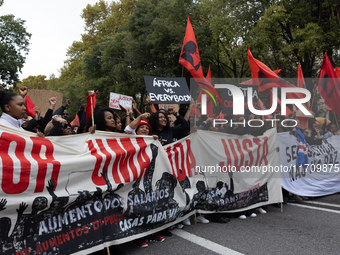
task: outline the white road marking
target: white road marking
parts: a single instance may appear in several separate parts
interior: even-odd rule
[[[303,201],[304,203],[308,203],[318,205],[320,205],[334,207],[339,207],[340,209],[340,205],[328,203],[313,201]]]
[[[176,229],[171,231],[173,234],[184,239],[194,243],[212,251],[218,254],[225,255],[243,255],[243,254],[228,248],[216,243],[206,239],[190,233],[186,231],[178,229]]]
[[[330,209],[318,207],[311,206],[300,204],[296,204],[290,203],[289,205],[300,207],[305,208],[317,210],[329,212],[334,213],[340,214],[340,211]]]

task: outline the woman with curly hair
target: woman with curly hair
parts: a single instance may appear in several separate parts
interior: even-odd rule
[[[116,132],[116,115],[111,108],[101,108],[94,113],[94,126],[92,126],[92,118],[89,118],[89,119],[86,126],[86,130],[92,133],[96,130],[112,132]]]
[[[152,129],[152,135],[157,135],[159,140],[163,146],[164,145],[174,142],[174,139],[178,139],[184,133],[185,133],[189,132],[190,126],[188,122],[179,114],[175,112],[174,108],[170,107],[167,112],[165,110],[161,110],[152,114],[148,122],[150,125]],[[176,117],[180,125],[174,126],[175,127],[170,127],[169,121],[167,113],[172,114]]]

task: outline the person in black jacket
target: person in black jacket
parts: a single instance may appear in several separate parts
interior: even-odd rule
[[[55,116],[52,120],[53,127],[49,132],[48,136],[57,136],[68,135],[72,135],[72,130],[70,125],[65,119],[60,116]]]
[[[53,114],[54,115],[59,115],[63,118],[69,123],[71,122],[70,120],[68,111],[66,109],[71,103],[70,99],[66,99],[63,105],[58,108]]]
[[[317,135],[317,138],[312,136],[312,130],[309,128],[307,128],[303,130],[303,134],[305,135],[306,141],[308,145],[321,145],[322,143],[322,138],[320,134],[320,132],[319,130],[315,128],[315,131]]]
[[[170,114],[172,114],[176,117],[180,124],[174,127],[170,127],[167,113],[163,110],[153,113],[150,117],[149,121],[148,121],[152,129],[152,135],[157,135],[159,140],[163,146],[167,144],[172,143],[174,138],[178,139],[184,133],[185,133],[189,132],[190,128],[189,124],[181,115],[176,112],[175,112],[174,108],[170,107],[167,112]]]

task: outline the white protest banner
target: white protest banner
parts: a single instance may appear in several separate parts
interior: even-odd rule
[[[121,110],[120,106],[119,105],[123,106],[125,109],[132,110],[132,105],[133,99],[132,97],[119,94],[110,92],[110,96],[109,107],[115,109]]]
[[[277,203],[282,201],[281,183],[279,170],[269,171],[272,167],[274,170],[279,164],[277,149],[276,129],[269,129],[263,136],[257,137],[246,135],[240,136],[221,133],[203,131],[199,131],[193,134],[191,146],[192,151],[195,158],[196,171],[200,174],[195,176],[196,182],[196,189],[198,183],[206,188],[208,192],[206,202],[195,207],[196,209],[205,210],[227,211],[231,210],[236,211],[243,211],[246,206],[249,209],[258,207],[267,204]]]
[[[249,136],[240,137],[201,131],[163,148],[159,142],[151,137],[97,131],[93,134],[86,133],[78,135],[40,138],[33,133],[3,126],[0,126],[0,157],[1,161],[0,176],[0,225],[1,233],[0,254],[83,254],[96,251],[110,245],[124,243],[160,231],[198,211],[209,213],[219,211],[234,212],[282,201],[280,179],[275,177],[275,173],[263,172],[246,173],[241,171],[242,166],[276,165],[278,161],[274,129],[257,138]],[[239,165],[239,171],[211,173],[200,171],[200,167],[205,163],[215,165]]]
[[[294,136],[289,134],[289,132],[278,133],[278,139],[280,147],[280,151],[279,154],[282,167],[281,176],[282,187],[292,193],[297,195],[314,197],[315,196],[323,196],[340,192],[340,157],[339,153],[340,149],[340,136],[333,136],[322,143],[322,145],[316,145],[308,146],[308,152],[309,164],[306,169],[295,167],[299,144]]]

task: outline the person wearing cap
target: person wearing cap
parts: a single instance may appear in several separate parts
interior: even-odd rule
[[[151,135],[152,131],[152,129],[148,122],[145,120],[148,119],[150,117],[150,113],[145,113],[138,116],[138,117],[127,126],[125,127],[124,132],[129,134],[138,135]],[[158,136],[157,135],[153,135],[154,139],[157,140],[158,138]]]

